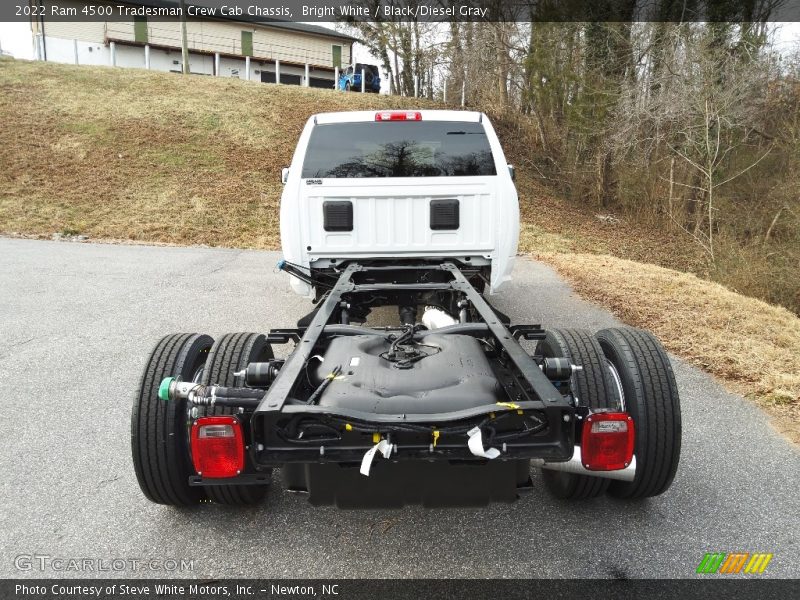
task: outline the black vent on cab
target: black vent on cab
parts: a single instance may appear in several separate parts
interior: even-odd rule
[[[353,206],[351,201],[325,201],[323,205],[324,227],[325,231],[334,232],[353,231]]]
[[[459,201],[456,199],[445,199],[441,200],[432,200],[430,203],[430,228],[433,230],[456,230],[460,227],[459,214]]]

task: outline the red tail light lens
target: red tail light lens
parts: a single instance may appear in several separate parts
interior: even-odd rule
[[[581,456],[584,467],[589,470],[598,471],[607,471],[624,469],[629,465],[633,457],[634,445],[634,423],[629,414],[623,412],[591,413],[584,422],[582,437]]]
[[[244,467],[244,447],[243,436],[240,422],[233,416],[200,417],[194,422],[191,432],[191,449],[194,467],[197,474],[207,478],[222,478],[233,477],[241,473]]]
[[[421,113],[417,111],[383,111],[376,113],[375,120],[378,121],[421,121],[422,117]]]

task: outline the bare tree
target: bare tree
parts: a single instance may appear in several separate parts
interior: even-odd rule
[[[625,159],[653,165],[643,157],[660,156],[659,160],[669,164],[668,216],[698,242],[713,261],[715,257],[715,235],[719,210],[717,196],[719,189],[747,173],[768,156],[773,146],[757,148],[753,159],[744,164],[733,165],[731,159],[745,148],[753,155],[753,133],[761,119],[762,107],[759,99],[770,83],[771,72],[762,62],[744,59],[727,45],[720,45],[721,32],[694,26],[691,31],[681,25],[671,25],[668,32],[659,24],[659,72],[648,71],[646,87],[638,81],[631,82],[616,114],[616,129],[609,141]],[[676,186],[684,191],[685,217],[677,216],[674,208]],[[663,43],[664,37],[672,37],[670,43]]]

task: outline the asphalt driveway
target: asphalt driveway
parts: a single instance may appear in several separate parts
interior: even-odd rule
[[[724,391],[712,378],[678,360],[673,360],[683,404],[684,431],[682,460],[673,487],[661,497],[633,504],[608,498],[572,504],[554,500],[539,486],[512,505],[499,504],[479,509],[423,509],[347,511],[309,506],[303,496],[284,492],[277,476],[269,499],[255,508],[233,509],[211,505],[179,510],[150,504],[139,491],[129,455],[129,416],[132,399],[146,356],[160,336],[174,331],[201,331],[217,336],[228,331],[265,331],[272,327],[291,327],[311,306],[290,292],[285,275],[273,272],[278,253],[194,248],[130,246],[0,239],[0,444],[0,577],[87,576],[28,565],[24,557],[36,554],[56,558],[194,560],[192,573],[127,567],[103,576],[301,577],[691,577],[705,552],[769,552],[775,555],[764,576],[800,577],[800,452],[771,429],[765,416],[747,401]],[[581,300],[546,266],[520,259],[513,282],[494,301],[517,322],[596,329],[619,323],[607,312]]]

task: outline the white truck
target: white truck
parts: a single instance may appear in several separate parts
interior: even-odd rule
[[[489,120],[481,112],[425,110],[421,111],[364,111],[320,114],[310,117],[301,135],[291,165],[281,174],[285,185],[281,201],[281,239],[284,259],[314,273],[347,260],[449,259],[483,268],[492,293],[510,278],[519,238],[519,207],[512,166],[507,164],[501,145]],[[293,277],[291,287],[302,296],[313,296],[312,286]]]
[[[514,500],[520,491],[534,485],[530,467],[541,468],[541,483],[561,499],[584,499],[608,493],[625,499],[653,496],[668,490],[678,466],[682,421],[677,387],[667,355],[652,334],[632,328],[612,328],[593,333],[578,329],[544,329],[539,325],[515,325],[485,298],[510,278],[518,240],[519,210],[513,175],[488,118],[474,111],[388,111],[318,114],[307,120],[291,165],[282,172],[281,233],[284,257],[279,264],[296,292],[317,304],[294,328],[275,328],[266,333],[232,333],[215,340],[202,333],[170,334],[158,342],[145,367],[133,406],[131,435],[134,466],[142,492],[157,504],[185,505],[209,500],[225,504],[250,504],[262,500],[272,482],[272,470],[280,467],[286,489],[308,493],[311,503],[344,506],[471,505]],[[379,327],[368,322],[372,309],[385,306],[397,307],[397,323]],[[274,358],[273,345],[292,344],[285,359]],[[528,351],[520,340],[536,342]]]

